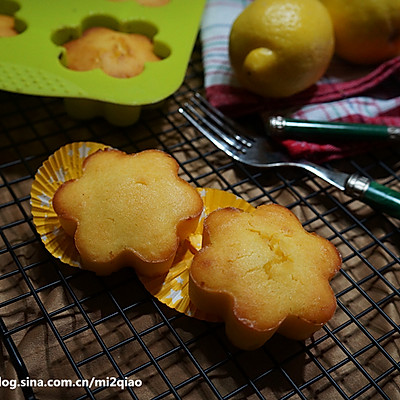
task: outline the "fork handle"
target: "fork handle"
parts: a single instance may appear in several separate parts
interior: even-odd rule
[[[349,177],[346,183],[345,191],[353,197],[357,198],[376,209],[378,209],[387,214],[396,218],[400,218],[400,193],[365,177],[354,174]]]
[[[301,139],[303,140],[312,139],[320,141],[335,140],[394,140],[396,141],[400,140],[400,127],[380,125],[333,122],[324,122],[300,120],[287,118],[280,116],[272,116],[267,122],[267,126],[271,135],[283,139]]]

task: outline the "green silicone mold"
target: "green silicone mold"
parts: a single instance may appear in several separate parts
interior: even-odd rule
[[[90,118],[96,115],[102,115],[114,124],[127,125],[136,121],[139,116],[141,106],[158,103],[176,91],[182,83],[196,38],[203,10],[206,0],[171,0],[168,4],[157,7],[147,7],[132,0],[114,2],[109,0],[0,0],[0,14],[14,15],[16,23],[17,36],[0,38],[0,90],[36,95],[61,97],[66,98],[67,111],[78,118]],[[62,44],[80,36],[84,30],[93,26],[101,26],[124,32],[144,34],[153,40],[155,53],[163,59],[157,62],[147,63],[144,70],[140,75],[130,78],[115,78],[107,75],[102,70],[80,71],[69,70],[64,64],[64,48]]]

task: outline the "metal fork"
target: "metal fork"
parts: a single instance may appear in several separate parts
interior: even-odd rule
[[[233,159],[248,166],[262,168],[291,167],[300,168],[306,170],[354,198],[359,200],[396,218],[400,218],[400,193],[358,174],[349,174],[328,169],[320,165],[305,161],[291,161],[284,153],[274,150],[266,134],[256,136],[244,131],[242,127],[207,102],[200,94],[196,94],[183,104],[178,110],[186,119],[219,149]]]

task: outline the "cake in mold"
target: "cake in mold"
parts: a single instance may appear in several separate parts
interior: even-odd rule
[[[314,233],[307,232],[293,213],[283,206],[272,204],[260,206],[252,213],[229,207],[217,210],[209,214],[204,222],[203,247],[194,257],[190,268],[189,287],[189,296],[194,305],[203,312],[214,314],[224,320],[227,336],[234,345],[241,349],[250,350],[260,347],[276,332],[293,339],[303,340],[309,337],[326,323],[334,314],[336,307],[336,299],[329,282],[341,266],[341,257],[335,246],[328,240]]]
[[[159,150],[147,150],[133,154],[128,154],[116,149],[103,149],[90,155],[83,161],[83,173],[80,178],[63,183],[54,194],[52,201],[53,207],[65,232],[72,237],[81,260],[82,267],[99,275],[107,275],[123,267],[129,266],[134,268],[138,274],[150,277],[160,276],[169,270],[180,244],[196,227],[203,208],[203,203],[197,190],[184,180],[178,176],[179,165],[174,158]]]
[[[18,33],[15,28],[15,20],[13,16],[2,14],[0,14],[0,37],[10,37],[18,35]]]
[[[113,77],[120,78],[130,78],[141,74],[147,62],[156,62],[162,59],[154,53],[154,46],[152,40],[144,35],[136,33],[128,33],[116,31],[105,27],[91,27],[84,31],[83,35],[76,39],[67,42],[63,44],[66,51],[65,57],[66,65],[69,69],[77,71],[87,71],[100,68],[107,74]]]

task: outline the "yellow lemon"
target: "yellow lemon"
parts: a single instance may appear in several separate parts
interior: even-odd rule
[[[334,49],[334,35],[332,21],[325,7],[317,0],[256,0],[246,7],[233,23],[230,34],[229,43],[229,55],[232,67],[241,85],[253,92],[266,97],[288,97],[309,87],[319,80],[326,71],[332,58]]]
[[[334,26],[336,42],[336,54],[342,58],[353,63],[362,64],[372,64],[384,61],[400,54],[400,0],[321,0],[328,10],[331,16]]]

